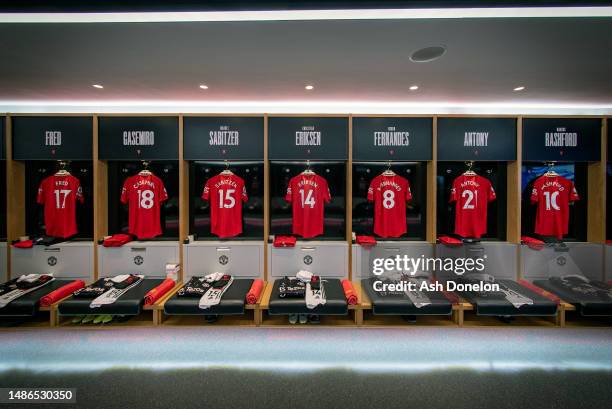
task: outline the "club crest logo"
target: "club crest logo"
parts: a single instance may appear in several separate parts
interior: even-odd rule
[[[135,256],[133,262],[134,260],[134,264],[139,266],[143,264],[144,262],[144,258],[141,256]]]

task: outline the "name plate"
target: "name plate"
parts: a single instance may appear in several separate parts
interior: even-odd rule
[[[523,160],[528,161],[599,161],[601,157],[601,119],[593,118],[524,118],[523,123]]]
[[[439,118],[437,128],[438,133],[437,144],[437,159],[441,161],[465,161],[470,160],[493,161],[513,161],[517,160],[516,139],[517,127],[515,118]]]
[[[179,128],[178,117],[99,117],[99,158],[103,160],[178,160],[178,138]]]
[[[348,117],[271,117],[269,121],[269,144],[268,148],[270,160],[348,160]]]
[[[93,138],[93,119],[89,117],[31,117],[16,117],[12,118],[13,158],[17,160],[91,160],[93,156],[92,142]]]
[[[353,160],[358,161],[387,160],[407,160],[412,161],[419,160],[424,161],[432,159],[432,140],[433,122],[432,118],[392,117],[353,117]]]
[[[184,117],[184,158],[188,160],[255,160],[264,161],[264,117]]]

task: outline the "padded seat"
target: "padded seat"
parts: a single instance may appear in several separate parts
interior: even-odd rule
[[[13,301],[3,308],[0,308],[0,317],[32,317],[36,315],[40,304],[40,298],[58,289],[63,286],[72,282],[74,280],[64,280],[56,279],[46,285],[23,296]]]
[[[164,313],[167,315],[244,315],[245,298],[251,287],[254,280],[250,279],[234,279],[233,283],[227,290],[223,296],[219,304],[207,309],[199,309],[199,297],[179,297],[176,293],[164,304]]]
[[[432,304],[417,308],[411,300],[405,295],[382,295],[374,290],[373,285],[379,278],[375,277],[372,277],[362,280],[361,285],[368,296],[372,304],[372,313],[376,315],[452,315],[452,304],[445,296],[442,292],[428,292],[426,293]]]
[[[582,316],[612,316],[612,302],[600,298],[596,295],[592,295],[575,292],[565,286],[559,285],[547,279],[545,280],[535,280],[534,284],[541,288],[554,294],[561,298],[562,300],[575,306]],[[608,286],[612,291],[612,286],[608,285]]]
[[[552,316],[556,315],[558,306],[555,302],[512,280],[502,279],[497,279],[497,283],[506,285],[509,288],[533,300],[533,305],[523,305],[517,308],[503,297],[497,298],[493,298],[483,297],[473,292],[456,292],[476,307],[476,311],[477,315],[488,316]]]
[[[306,314],[327,315],[348,315],[348,305],[340,279],[322,278],[324,288],[326,296],[326,304],[317,306],[313,309],[308,309],[304,298],[279,298],[279,287],[281,280],[275,280],[269,301],[268,314],[273,315]]]
[[[145,295],[149,291],[162,283],[165,279],[149,279],[145,278],[141,283],[124,294],[116,301],[113,304],[105,305],[95,308],[89,308],[93,299],[80,299],[72,297],[62,302],[58,306],[58,310],[60,315],[66,316],[100,314],[117,315],[138,315],[141,313]]]

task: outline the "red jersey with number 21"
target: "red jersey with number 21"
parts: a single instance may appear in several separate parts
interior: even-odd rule
[[[486,233],[487,227],[487,209],[488,203],[496,198],[495,192],[490,181],[486,178],[478,175],[461,175],[454,180],[451,191],[450,202],[456,202],[455,223],[455,233],[463,237],[468,237],[479,238]]]
[[[211,223],[211,232],[222,238],[233,237],[242,233],[242,202],[246,203],[248,198],[243,178],[232,174],[227,175],[219,174],[209,179],[206,183],[202,195],[202,199],[206,201],[210,201]]]
[[[410,188],[408,180],[398,175],[386,175],[382,174],[375,177],[370,184],[367,199],[374,202],[374,233],[383,238],[390,237],[399,237],[407,232],[406,211],[406,202],[412,199]]]
[[[153,174],[149,175],[145,175],[137,174],[126,179],[123,186],[121,197],[121,202],[129,205],[129,233],[137,236],[139,239],[152,238],[162,234],[160,219],[160,211],[161,203],[167,200],[168,196],[162,180]]]
[[[38,190],[37,202],[44,205],[44,221],[47,235],[52,237],[67,238],[77,233],[76,214],[76,199],[84,204],[84,199],[80,182],[77,178],[71,175],[53,175],[46,178],[42,181]]]
[[[327,182],[324,178],[316,174],[308,175],[301,174],[292,178],[289,182],[285,199],[292,204],[293,210],[293,224],[292,233],[307,238],[314,237],[323,233],[324,207],[324,203],[330,203],[331,197]]]
[[[568,233],[569,215],[569,203],[580,199],[572,181],[560,176],[542,176],[535,181],[531,196],[531,203],[538,203],[536,219],[535,233],[545,236],[553,236],[561,240],[563,235]]]

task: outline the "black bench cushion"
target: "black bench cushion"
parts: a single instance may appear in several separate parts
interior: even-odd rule
[[[322,278],[326,296],[326,304],[317,306],[313,309],[308,309],[304,298],[279,298],[279,290],[280,280],[275,280],[270,298],[268,313],[272,315],[305,314],[330,315],[348,315],[348,304],[346,300],[343,288],[339,279],[326,278]]]
[[[582,294],[571,290],[566,287],[557,284],[547,279],[545,280],[535,280],[534,284],[541,288],[558,296],[564,301],[569,303],[575,306],[582,316],[612,316],[612,302],[601,299],[594,295]]]
[[[452,314],[452,303],[446,298],[442,292],[428,292],[426,293],[432,304],[418,308],[414,304],[406,295],[382,295],[374,290],[373,286],[374,282],[381,279],[375,277],[372,277],[362,280],[361,284],[363,289],[371,300],[372,306],[372,313],[376,315],[448,315]]]
[[[40,298],[58,289],[63,286],[72,282],[74,280],[65,280],[55,279],[50,283],[19,298],[13,301],[3,308],[0,308],[0,317],[31,317],[37,314],[40,302]]]
[[[240,315],[244,314],[245,298],[253,283],[253,279],[235,279],[232,284],[227,290],[223,296],[219,304],[208,309],[199,309],[199,297],[179,297],[175,294],[164,304],[164,313],[168,315]]]
[[[62,302],[58,306],[59,314],[68,316],[73,315],[103,314],[114,315],[140,315],[144,302],[144,298],[147,292],[159,285],[165,280],[161,279],[149,279],[145,278],[141,283],[124,294],[114,303],[109,305],[105,305],[97,308],[89,308],[93,299],[79,299],[72,297]]]
[[[527,297],[533,300],[533,305],[524,305],[517,308],[504,298],[488,298],[479,296],[473,292],[457,292],[469,302],[475,305],[477,315],[490,316],[554,316],[557,312],[557,304],[545,297],[527,288],[512,280],[503,279],[499,279],[495,282],[506,285],[510,289],[514,290]]]

